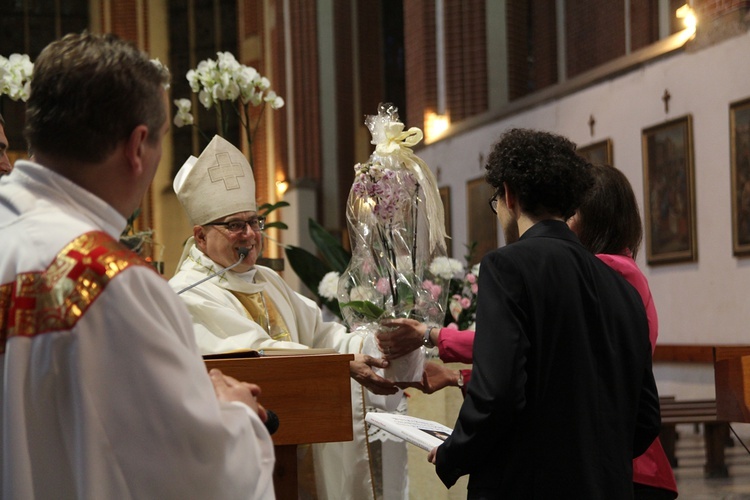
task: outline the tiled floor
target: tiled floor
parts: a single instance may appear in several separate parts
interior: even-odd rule
[[[705,478],[703,471],[705,460],[702,434],[696,434],[692,425],[678,426],[679,436],[676,447],[678,466],[674,471],[677,482],[680,500],[712,500],[721,499],[734,500],[745,499],[750,500],[750,454],[733,435],[734,446],[726,447],[726,461],[729,471],[729,478]],[[750,448],[750,430],[741,424],[733,426],[740,439]]]

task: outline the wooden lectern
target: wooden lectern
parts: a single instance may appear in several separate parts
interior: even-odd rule
[[[728,346],[714,346],[714,366],[717,414],[717,418],[731,422],[750,422],[750,346]]]
[[[297,444],[303,444],[352,440],[353,436],[349,365],[354,356],[349,354],[320,354],[316,355],[286,355],[245,358],[206,360],[207,369],[218,368],[225,374],[242,381],[254,383],[260,386],[262,391],[259,401],[263,406],[274,411],[278,416],[280,424],[276,433],[272,436],[275,447],[276,461],[274,472],[274,485],[277,499],[294,499],[298,498],[297,481]]]

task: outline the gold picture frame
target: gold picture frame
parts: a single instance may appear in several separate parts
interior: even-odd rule
[[[476,241],[476,248],[468,265],[479,263],[484,255],[498,247],[497,219],[489,206],[488,201],[494,194],[494,189],[486,181],[484,177],[467,181],[467,244],[470,245]]]
[[[646,258],[649,265],[655,265],[668,263],[697,261],[697,247],[695,205],[694,164],[692,134],[692,116],[688,115],[642,130],[643,163]]]
[[[611,139],[607,138],[607,139],[581,147],[577,147],[577,152],[591,163],[595,165],[608,165],[613,166],[613,144]]]
[[[730,134],[731,168],[732,219],[733,256],[745,256],[750,255],[750,98],[730,104]]]

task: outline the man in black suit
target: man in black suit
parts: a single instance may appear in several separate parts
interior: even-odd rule
[[[486,165],[486,181],[497,190],[490,203],[502,225],[507,245],[486,255],[481,264],[472,378],[452,436],[429,455],[442,481],[450,488],[461,475],[470,474],[468,498],[632,498],[632,459],[644,452],[658,434],[660,421],[657,389],[653,378],[647,320],[640,296],[628,283],[586,249],[566,225],[591,183],[587,162],[575,153],[575,144],[562,137],[538,131],[515,129],[506,132],[494,147]]]

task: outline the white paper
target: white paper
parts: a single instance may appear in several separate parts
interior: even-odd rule
[[[405,415],[387,413],[371,412],[366,414],[366,420],[369,424],[374,425],[400,438],[425,450],[430,451],[435,447],[440,445],[452,434],[452,429],[438,422],[422,419]]]

